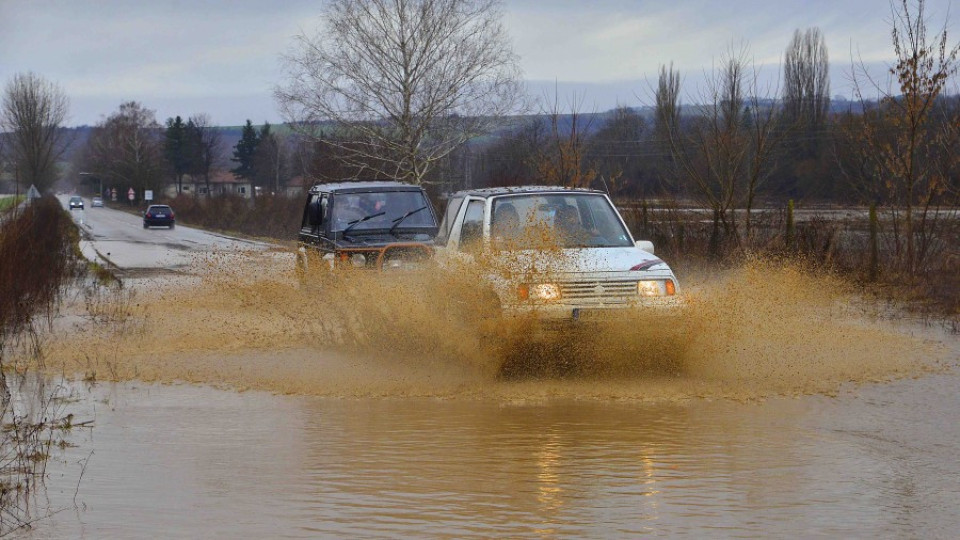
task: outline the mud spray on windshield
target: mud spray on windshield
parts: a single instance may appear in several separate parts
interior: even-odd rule
[[[901,332],[874,316],[839,279],[809,274],[789,264],[755,260],[714,277],[684,281],[683,303],[668,313],[657,310],[623,310],[600,321],[546,329],[534,311],[524,316],[504,314],[484,284],[492,274],[508,275],[527,272],[533,264],[541,274],[565,256],[565,249],[545,247],[534,260],[507,249],[489,250],[467,264],[454,259],[438,260],[416,270],[395,272],[314,265],[307,276],[298,276],[286,256],[254,254],[224,254],[199,262],[201,279],[174,286],[162,280],[142,284],[134,297],[113,311],[124,314],[122,326],[87,321],[55,339],[47,359],[48,369],[106,380],[185,381],[241,389],[261,389],[280,393],[333,396],[441,396],[528,398],[542,396],[652,400],[706,396],[750,399],[770,395],[836,391],[841,383],[890,379],[939,368],[947,355],[939,344]]]

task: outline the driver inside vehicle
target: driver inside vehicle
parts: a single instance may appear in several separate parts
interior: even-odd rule
[[[594,229],[589,229],[582,224],[580,218],[580,214],[576,207],[568,205],[557,207],[554,223],[555,228],[558,239],[563,245],[593,245],[600,236],[600,232]]]
[[[555,218],[555,227],[558,235],[564,238],[575,238],[584,234],[585,232],[581,226],[579,220],[578,213],[575,207],[567,205],[557,208]]]

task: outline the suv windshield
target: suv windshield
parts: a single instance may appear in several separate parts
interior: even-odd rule
[[[629,235],[608,199],[601,194],[579,193],[517,195],[494,199],[491,226],[491,235],[494,245],[501,249],[534,249],[557,245],[564,248],[587,247],[628,247],[633,245]]]
[[[365,230],[400,228],[420,228],[436,226],[433,215],[429,208],[429,203],[420,191],[390,191],[384,192],[338,193],[333,195],[332,230],[341,232],[349,227],[350,233]]]

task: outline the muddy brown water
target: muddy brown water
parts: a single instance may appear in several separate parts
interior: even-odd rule
[[[46,345],[46,372],[99,383],[68,382],[75,398],[65,404],[79,421],[93,419],[94,427],[73,430],[69,446],[49,464],[46,497],[36,508],[61,512],[34,524],[33,538],[272,537],[620,537],[641,535],[764,536],[953,537],[960,524],[960,459],[958,339],[921,326],[893,320],[829,276],[811,276],[789,266],[758,262],[687,285],[688,303],[671,317],[648,313],[554,336],[546,343],[531,339],[529,321],[485,321],[474,317],[476,275],[431,273],[406,282],[347,274],[318,288],[295,285],[287,276],[239,269],[231,262],[211,275],[175,288],[164,280],[143,283],[135,294],[90,301]],[[558,374],[538,367],[560,356],[575,368]],[[514,376],[503,378],[503,363],[512,362]]]
[[[610,537],[689,534],[704,536],[954,537],[960,525],[960,428],[955,420],[960,404],[957,374],[939,374],[842,390],[838,397],[777,398],[749,403],[718,400],[649,403],[562,399],[526,400],[320,398],[232,392],[187,385],[98,385],[77,416],[96,417],[96,427],[73,435],[74,446],[50,465],[49,506],[67,509],[34,525],[30,538],[443,537]],[[77,491],[82,459],[88,463]]]

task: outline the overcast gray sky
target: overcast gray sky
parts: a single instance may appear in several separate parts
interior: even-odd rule
[[[256,123],[280,121],[270,93],[281,77],[278,58],[300,31],[312,31],[318,24],[322,1],[206,0],[0,0],[0,80],[5,84],[14,73],[31,70],[61,84],[71,100],[71,125],[93,124],[117,108],[121,101],[136,100],[157,111],[158,121],[177,114],[209,113],[218,124],[239,124],[249,117]],[[639,105],[648,80],[655,81],[658,65],[672,61],[684,77],[685,90],[691,93],[714,61],[729,44],[745,40],[756,63],[764,65],[763,76],[774,80],[784,50],[795,28],[818,26],[824,31],[832,64],[832,94],[851,95],[847,78],[852,52],[875,66],[891,59],[888,0],[604,0],[589,2],[566,0],[504,0],[505,21],[533,95],[558,86],[562,100],[574,90],[583,96],[584,110],[605,110],[618,104]],[[949,13],[950,0],[928,0],[928,14],[939,26]],[[956,39],[957,17],[951,17],[950,29]]]

